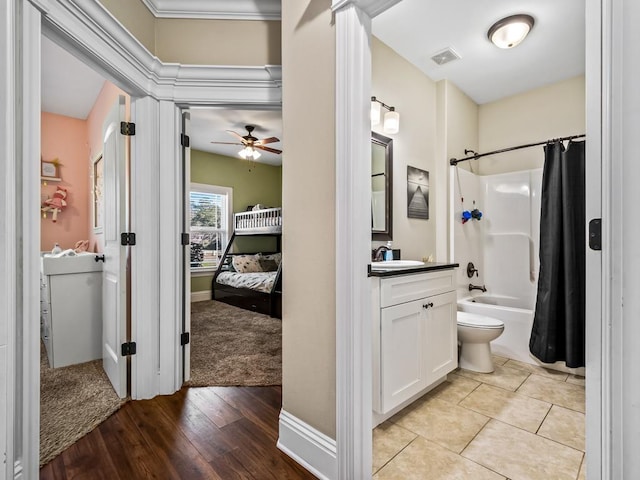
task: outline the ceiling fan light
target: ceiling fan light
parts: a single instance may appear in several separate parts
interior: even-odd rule
[[[370,112],[371,124],[372,127],[380,124],[381,112],[381,105],[377,100],[376,102],[376,97],[371,97],[371,108]]]
[[[244,148],[238,152],[238,155],[243,159],[247,159],[248,154],[250,150],[249,151],[248,147],[246,147]]]
[[[399,113],[395,111],[395,109],[391,106],[391,110],[385,113],[384,118],[383,129],[384,133],[391,134],[398,133],[399,129],[399,122],[400,118]]]
[[[487,35],[491,42],[500,48],[505,49],[512,48],[520,44],[526,37],[534,25],[534,20],[532,16],[524,14],[519,14],[507,17],[500,20],[493,24],[489,30]]]

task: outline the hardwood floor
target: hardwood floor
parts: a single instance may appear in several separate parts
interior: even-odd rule
[[[102,424],[41,469],[40,480],[119,479],[190,479],[252,480],[273,479],[312,479],[316,478],[277,449],[278,417],[281,404],[281,387],[205,387],[183,389],[171,396],[160,396],[150,400],[129,402]]]

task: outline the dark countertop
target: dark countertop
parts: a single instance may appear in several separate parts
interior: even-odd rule
[[[371,264],[368,265],[369,275],[371,277],[389,277],[409,274],[418,273],[422,273],[432,271],[451,269],[459,267],[459,263],[443,263],[431,262],[420,266],[403,268],[395,268],[384,270],[371,270]]]

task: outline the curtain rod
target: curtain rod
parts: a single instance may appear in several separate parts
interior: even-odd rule
[[[454,158],[450,159],[450,165],[454,166],[461,162],[470,160],[474,159],[478,159],[482,157],[511,151],[526,148],[543,145],[557,141],[563,141],[586,137],[585,133],[580,135],[575,135],[564,137],[554,139],[540,142],[516,146],[502,149],[480,154],[474,152],[469,150],[465,150],[465,154],[471,152],[475,155],[459,159]]]

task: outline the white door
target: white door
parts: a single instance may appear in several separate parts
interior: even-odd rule
[[[126,167],[125,146],[127,138],[120,133],[120,123],[125,119],[125,99],[121,95],[111,109],[103,125],[104,196],[103,200],[104,238],[103,292],[102,300],[103,306],[103,367],[119,397],[123,398],[127,395],[126,368],[126,358],[121,355],[121,346],[126,340],[127,303],[126,298],[126,247],[121,245],[121,233],[127,232],[126,187]]]
[[[183,268],[182,272],[183,300],[182,308],[183,312],[182,325],[180,331],[184,337],[190,330],[190,299],[191,295],[190,282],[190,242],[189,238],[190,232],[190,149],[189,136],[190,112],[183,112],[182,117],[182,131],[181,142],[182,146],[183,176],[183,219],[182,224],[184,240],[183,242]],[[183,381],[190,380],[190,344],[181,339],[182,349]]]

